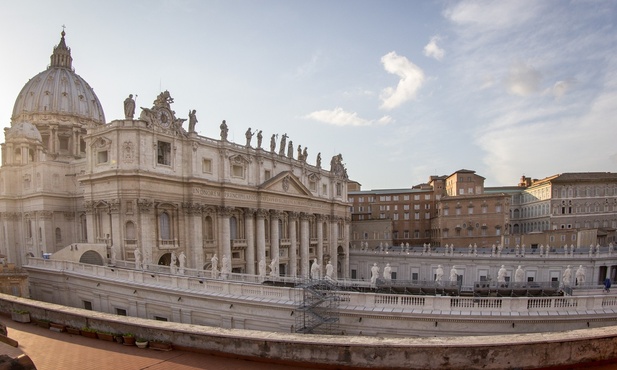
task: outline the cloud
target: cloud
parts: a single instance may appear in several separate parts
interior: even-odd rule
[[[521,62],[517,62],[510,67],[508,74],[505,80],[506,87],[509,93],[521,96],[527,96],[539,90],[539,87],[541,79],[541,73],[530,66]]]
[[[380,97],[382,101],[380,108],[388,110],[395,108],[408,101],[415,99],[417,92],[423,84],[425,79],[424,71],[403,56],[398,56],[394,51],[382,56],[381,61],[385,70],[400,77],[400,79],[396,87],[388,87],[382,90]]]
[[[339,107],[332,110],[322,110],[313,112],[303,117],[304,118],[337,126],[361,126],[384,125],[393,122],[392,117],[386,115],[377,120],[367,120],[360,117],[354,112],[348,112]]]
[[[575,80],[567,80],[565,81],[561,80],[563,81],[558,81],[551,87],[545,90],[544,94],[547,95],[551,95],[558,99],[564,96],[571,88],[576,82]]]
[[[469,1],[463,1],[444,11],[444,16],[455,24],[474,28],[478,30],[490,30],[507,29],[522,24],[534,17],[539,11],[540,4],[536,1],[530,0],[504,1],[495,1],[485,0],[481,1],[471,0]]]
[[[439,41],[441,37],[437,36],[433,36],[435,37],[432,37],[429,43],[424,47],[423,51],[424,55],[428,57],[432,57],[437,60],[440,61],[442,60],[445,54],[445,51],[437,45],[437,41]]]

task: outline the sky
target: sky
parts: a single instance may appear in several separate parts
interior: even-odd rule
[[[225,119],[229,127],[229,140],[243,145],[246,128],[262,130],[266,147],[271,136],[287,134],[295,146],[307,147],[310,164],[320,152],[326,167],[332,155],[342,154],[350,179],[361,183],[362,189],[407,188],[428,181],[431,175],[449,175],[460,169],[474,170],[485,179],[485,186],[515,186],[521,177],[542,178],[565,172],[616,172],[617,160],[617,1],[507,0],[498,1],[286,0],[110,0],[0,1],[0,125],[10,128],[13,103],[26,82],[49,66],[49,58],[64,26],[67,46],[71,48],[75,71],[91,85],[101,102],[108,122],[123,118],[123,100],[130,94],[137,95],[137,106],[150,108],[158,93],[168,90],[175,101],[172,107],[178,117],[187,119],[189,110],[196,109],[198,134],[219,139],[219,124]]]

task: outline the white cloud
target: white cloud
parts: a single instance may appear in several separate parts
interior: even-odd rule
[[[400,77],[400,79],[396,87],[388,87],[382,90],[380,97],[382,101],[380,108],[390,110],[399,106],[407,101],[415,99],[417,92],[423,84],[425,79],[424,71],[408,60],[406,57],[397,55],[394,51],[382,56],[381,61],[385,70]]]
[[[480,1],[475,0],[461,1],[453,7],[449,8],[444,11],[444,16],[456,24],[480,29],[489,30],[506,29],[523,23],[534,17],[538,12],[538,8],[541,4],[533,0],[497,1],[484,0]]]
[[[541,73],[530,66],[521,62],[517,62],[510,67],[508,74],[505,80],[506,87],[509,93],[521,96],[527,96],[539,90],[539,87],[541,79]]]
[[[424,55],[428,57],[432,57],[439,61],[441,61],[445,55],[445,51],[436,44],[440,40],[439,36],[435,36],[433,37],[432,37],[429,43],[424,47],[423,51]]]
[[[304,118],[338,126],[362,126],[381,125],[385,125],[392,122],[392,117],[386,115],[376,120],[369,120],[359,117],[356,112],[348,112],[339,107],[332,110],[322,110],[313,112],[303,117]]]
[[[564,81],[562,79],[562,81],[558,81],[551,87],[545,90],[544,94],[547,95],[551,95],[558,99],[562,97],[567,93],[568,93],[571,88],[575,83],[576,81],[572,80],[568,80]]]

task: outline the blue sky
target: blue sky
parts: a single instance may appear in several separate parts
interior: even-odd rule
[[[170,90],[177,116],[187,118],[189,109],[197,109],[198,133],[218,139],[220,121],[227,120],[230,140],[243,144],[246,128],[263,130],[265,144],[273,134],[287,133],[295,145],[307,146],[311,164],[320,151],[326,165],[334,154],[342,153],[350,178],[361,183],[363,189],[406,188],[427,181],[430,175],[448,175],[461,168],[476,170],[492,186],[516,184],[521,175],[540,178],[563,172],[617,171],[617,1],[357,1],[211,1],[207,0],[161,1],[0,1],[0,47],[0,124],[8,128],[14,101],[24,84],[49,64],[49,58],[65,24],[67,45],[72,49],[73,67],[94,89],[103,106],[107,121],[123,118],[122,102],[130,92],[137,95],[137,106],[150,107],[160,90]]]

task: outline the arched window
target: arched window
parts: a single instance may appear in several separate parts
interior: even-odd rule
[[[125,226],[125,242],[126,244],[135,245],[136,243],[136,232],[135,225],[132,221],[128,221]]]
[[[159,220],[159,229],[160,235],[162,240],[168,240],[172,239],[171,236],[171,232],[170,217],[166,210],[165,212],[160,213]]]
[[[238,237],[238,229],[237,231],[238,226],[238,222],[235,216],[231,216],[233,217],[230,217],[230,239],[233,240],[237,239]]]
[[[32,221],[28,218],[25,223],[26,230],[26,234],[27,238],[32,238]]]
[[[213,238],[213,221],[211,216],[206,216],[204,222],[204,239],[208,240],[212,240]]]

